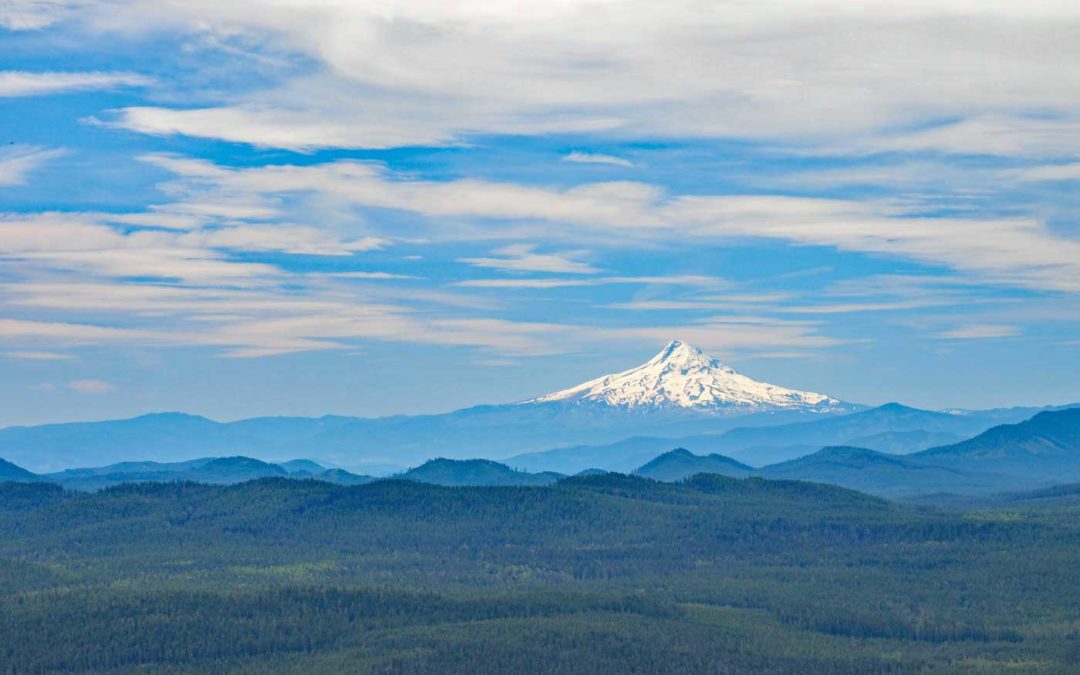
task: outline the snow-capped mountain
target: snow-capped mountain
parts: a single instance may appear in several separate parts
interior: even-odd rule
[[[476,406],[440,414],[386,417],[256,418],[225,423],[180,413],[152,414],[132,419],[0,429],[0,457],[33,471],[50,471],[77,466],[101,466],[123,461],[180,462],[200,457],[242,455],[274,460],[304,456],[368,473],[368,466],[410,467],[435,457],[500,459],[539,451],[614,443],[630,437],[677,438],[725,432],[734,427],[797,422],[860,408],[820,394],[793,390],[752,380],[686,344],[674,341],[643,366],[524,402]],[[648,461],[649,457],[625,468],[630,470]]]
[[[697,348],[679,341],[672,341],[658,354],[643,365],[620,373],[603,376],[577,386],[533,399],[525,403],[575,402],[604,404],[623,408],[650,410],[665,409],[676,410],[681,409],[720,414],[780,410],[803,410],[829,412],[848,407],[840,401],[823,394],[792,389],[757,381],[738,372]]]

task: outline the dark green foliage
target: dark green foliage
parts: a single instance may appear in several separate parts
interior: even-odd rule
[[[1080,521],[1068,490],[953,511],[908,507],[834,486],[703,474],[674,484],[618,474],[572,477],[546,487],[447,487],[392,479],[349,488],[315,480],[271,478],[231,486],[186,483],[128,484],[92,493],[64,491],[52,484],[0,484],[0,673],[74,672],[125,673],[773,673],[1078,672]]]

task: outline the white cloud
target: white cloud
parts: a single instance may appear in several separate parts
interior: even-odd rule
[[[13,31],[41,29],[59,20],[70,12],[89,3],[84,0],[5,0],[0,6],[0,27]]]
[[[0,71],[0,98],[11,97],[38,96],[84,90],[114,89],[124,87],[137,87],[152,84],[152,79],[137,74],[117,72],[48,72]]]
[[[34,344],[43,339],[67,345],[76,345],[102,343],[120,343],[162,338],[161,334],[146,331],[62,322],[37,321],[0,318],[0,339],[31,340]]]
[[[237,0],[233,2],[116,1],[71,9],[72,22],[93,38],[134,39],[164,29],[183,33],[206,49],[243,49],[313,67],[284,68],[285,77],[262,88],[201,92],[212,102],[195,109],[139,106],[121,111],[113,122],[145,133],[194,135],[297,149],[332,146],[357,147],[451,143],[471,133],[540,133],[607,129],[628,137],[697,136],[795,140],[808,146],[858,136],[883,149],[937,148],[945,151],[1062,152],[1051,139],[1069,136],[1080,118],[1077,34],[1080,12],[1072,2],[1053,0],[1022,6],[1010,1],[937,3],[924,0],[879,2],[871,13],[845,1],[752,3],[675,0],[660,7],[643,0],[573,0],[506,3],[463,0],[434,3],[338,2],[308,3]],[[8,25],[47,24],[54,11],[18,19],[17,10],[4,19]],[[897,129],[921,129],[944,120],[960,120],[948,131],[894,135]],[[1044,115],[1033,136],[1031,110]]]
[[[989,339],[1013,337],[1021,334],[1021,330],[1016,326],[985,324],[963,326],[934,334],[939,338],[956,340]]]
[[[196,216],[188,214],[161,212],[145,212],[141,213],[109,214],[100,214],[101,218],[109,223],[126,224],[167,229],[188,230],[204,226],[207,222],[206,218]]]
[[[1009,115],[997,113],[977,116],[947,124],[937,125],[924,129],[885,134],[876,137],[840,143],[837,148],[856,153],[877,152],[914,152],[929,151],[958,154],[980,154],[1025,157],[1074,157],[1080,154],[1080,115],[1069,118],[1030,118],[1019,114]]]
[[[1021,181],[1040,182],[1069,181],[1080,181],[1080,162],[1070,162],[1066,163],[1043,165],[1015,171],[1011,174]]]
[[[601,280],[584,278],[580,279],[567,279],[563,278],[555,279],[546,279],[528,278],[526,279],[478,279],[455,282],[455,286],[471,288],[508,289],[552,289],[556,288],[593,286],[598,284]]]
[[[245,251],[277,251],[294,254],[345,256],[360,251],[369,251],[381,248],[387,243],[383,240],[369,237],[348,241],[343,241],[320,229],[312,227],[275,224],[258,226],[238,226],[192,232],[179,237],[176,242],[182,246],[231,249]]]
[[[103,394],[111,391],[116,388],[110,383],[102,380],[92,379],[79,379],[68,382],[66,386],[72,390],[82,394]]]
[[[603,164],[630,168],[636,165],[627,159],[606,154],[573,151],[562,158],[565,162],[588,164]]]
[[[888,204],[761,195],[671,195],[646,183],[595,183],[557,189],[478,180],[426,181],[390,172],[376,164],[346,161],[306,166],[270,166],[232,169],[174,156],[157,156],[150,159],[177,174],[161,190],[169,200],[148,212],[170,218],[197,204],[199,215],[182,221],[142,219],[140,214],[48,213],[0,217],[0,251],[7,275],[0,291],[6,317],[0,320],[0,341],[8,352],[50,351],[78,345],[175,346],[210,348],[233,357],[256,357],[314,350],[353,350],[358,342],[375,340],[465,346],[505,356],[556,353],[609,341],[662,342],[675,333],[722,353],[737,351],[779,355],[829,348],[840,343],[816,322],[747,315],[781,311],[764,300],[698,297],[669,300],[643,288],[633,303],[691,302],[711,315],[688,326],[659,323],[634,328],[504,320],[501,294],[437,292],[396,285],[394,275],[348,268],[334,260],[337,272],[297,273],[288,266],[254,262],[242,254],[271,251],[289,254],[354,255],[401,240],[394,218],[326,220],[321,209],[377,208],[415,213],[409,236],[467,242],[515,239],[519,230],[550,241],[597,242],[599,246],[680,247],[762,238],[914,259],[962,270],[972,283],[988,281],[1062,290],[1075,289],[1079,262],[1075,241],[1054,234],[1038,221],[1021,219],[916,218]],[[508,272],[559,274],[557,278],[478,279],[460,283],[457,288],[553,288],[570,285],[631,284],[722,290],[727,282],[712,275],[605,275],[583,259],[594,254],[567,246],[556,252],[539,252],[530,244],[513,244],[465,262]],[[880,310],[914,298],[869,299],[820,305],[822,313]],[[296,214],[306,214],[315,225],[293,225]],[[237,211],[217,208],[221,204],[248,206]],[[379,284],[354,283],[377,277]]]
[[[13,351],[2,354],[8,358],[24,360],[45,361],[70,360],[73,358],[71,355],[62,353],[43,351]]]
[[[360,118],[333,120],[338,111],[321,112],[312,110],[296,112],[276,106],[246,106],[179,110],[157,107],[132,107],[121,110],[117,118],[103,123],[142,133],[161,136],[178,135],[228,140],[263,147],[285,148],[302,151],[326,147],[365,148],[381,149],[407,145],[439,145],[449,143],[453,135],[447,130],[426,128],[422,125],[403,122],[392,117],[365,116]]]
[[[418,276],[383,272],[361,271],[329,273],[325,276],[343,279],[378,280],[393,280],[418,279]]]
[[[602,335],[610,339],[649,341],[660,345],[676,335],[710,353],[721,355],[756,353],[764,355],[773,354],[778,350],[792,349],[803,350],[799,353],[805,357],[805,351],[837,346],[845,341],[818,334],[815,323],[742,316],[735,315],[709,318],[698,323],[678,326],[654,326],[613,329],[601,331]],[[794,356],[791,352],[780,352],[786,357]]]
[[[664,276],[562,278],[478,279],[455,282],[454,286],[478,288],[495,288],[551,289],[553,288],[610,285],[618,284],[637,285],[664,285],[714,287],[726,286],[726,281],[718,277],[699,275],[672,275]]]
[[[171,278],[202,283],[225,280],[238,284],[280,274],[274,265],[230,260],[225,251],[254,252],[277,251],[285,253],[330,256],[344,256],[380,248],[386,244],[385,240],[372,237],[342,239],[321,228],[280,224],[241,225],[180,231],[137,230],[124,232],[103,224],[117,218],[92,214],[45,213],[26,215],[0,215],[0,253],[21,262],[52,270],[72,270],[113,277]]]
[[[47,162],[64,155],[65,151],[61,149],[45,149],[33,146],[20,146],[13,146],[0,150],[0,186],[9,186],[24,185],[29,174]]]
[[[467,236],[505,237],[530,231],[551,241],[564,238],[576,241],[603,240],[610,245],[658,245],[743,238],[777,239],[800,245],[828,246],[843,250],[913,259],[973,274],[993,283],[1069,291],[1080,289],[1080,241],[1056,234],[1035,218],[912,217],[893,204],[771,195],[667,195],[658,186],[633,182],[590,183],[562,190],[477,180],[423,181],[391,174],[375,164],[344,161],[311,166],[268,166],[250,169],[222,171],[207,179],[204,165],[191,169],[179,158],[159,157],[156,162],[178,172],[192,198],[212,202],[219,193],[246,199],[277,199],[285,195],[318,195],[357,205],[404,210],[423,215],[504,221],[470,226]],[[503,258],[471,258],[493,268],[554,271],[572,261],[546,259],[530,262],[527,255],[520,253]],[[550,225],[529,228],[528,221],[544,221]],[[453,238],[446,223],[438,232]],[[195,174],[189,179],[183,177],[186,170]]]
[[[568,255],[542,254],[534,252],[535,245],[523,244],[514,244],[496,250],[492,253],[502,257],[466,258],[458,260],[476,267],[487,268],[515,272],[541,272],[583,274],[590,274],[601,271],[585,263],[570,259]]]
[[[800,198],[780,196],[681,197],[663,208],[670,221],[682,223],[690,233],[699,236],[738,236],[781,239],[798,244],[830,246],[843,250],[911,258],[974,274],[994,283],[1070,291],[1080,290],[1080,241],[1053,234],[1042,222],[1031,218],[953,218],[915,217],[893,212],[886,206],[842,200]]]

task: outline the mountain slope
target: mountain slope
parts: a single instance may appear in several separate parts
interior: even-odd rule
[[[965,415],[922,410],[895,403],[889,403],[872,409],[805,422],[767,427],[739,427],[726,432],[718,439],[718,449],[725,454],[748,463],[759,465],[790,459],[805,453],[807,447],[854,445],[856,440],[900,432],[919,432],[926,434],[946,433],[964,437],[980,433],[994,424],[975,414]]]
[[[924,429],[905,431],[887,431],[844,439],[843,443],[858,447],[862,447],[890,454],[909,454],[929,448],[958,442],[966,439],[962,435],[945,431],[928,431]]]
[[[841,446],[824,448],[814,454],[761,468],[754,475],[772,479],[802,480],[827,483],[882,496],[897,497],[936,493],[972,494],[1009,490],[1026,484],[1009,476],[933,465],[905,456],[890,455],[863,448]]]
[[[670,448],[688,446],[697,447],[685,442],[688,439],[675,439],[656,437],[633,437],[602,445],[580,445],[554,449],[536,453],[528,453],[514,456],[501,461],[517,469],[532,471],[554,471],[570,474],[593,468],[609,471],[628,473]]]
[[[963,442],[931,449],[912,455],[913,459],[932,464],[1007,473],[1062,482],[1080,479],[1080,407],[1056,411],[1042,412],[1021,423],[994,427],[975,437]]]
[[[359,485],[369,483],[379,479],[368,476],[355,474],[342,469],[328,469],[317,474],[310,476],[311,479],[333,483],[340,485]]]
[[[718,454],[704,455],[696,455],[683,448],[678,448],[659,456],[635,470],[634,474],[662,481],[678,481],[700,473],[723,475],[740,478],[748,476],[754,471],[751,467]]]
[[[977,413],[961,415],[921,410],[893,403],[844,415],[821,416],[809,421],[781,424],[767,424],[776,417],[759,415],[737,418],[740,425],[723,433],[667,437],[637,436],[602,445],[579,445],[513,456],[503,461],[515,467],[533,471],[548,470],[570,473],[591,467],[617,471],[629,471],[672,447],[682,447],[696,453],[718,453],[755,466],[767,465],[812,453],[826,446],[849,445],[896,453],[918,450],[974,435],[993,425]],[[741,426],[756,423],[760,426]]]
[[[311,460],[303,459],[297,459],[284,462],[277,462],[275,463],[291,475],[312,476],[325,472],[327,468]]]
[[[178,463],[128,462],[96,468],[74,469],[43,475],[43,479],[59,484],[67,489],[93,491],[124,483],[161,483],[186,481],[213,484],[232,484],[260,478],[288,476],[288,472],[280,466],[247,457],[205,458]]]
[[[508,466],[487,460],[453,460],[441,458],[431,460],[398,476],[404,480],[448,486],[506,486],[549,485],[563,478],[562,474],[548,473],[536,474],[513,470]]]
[[[220,423],[203,417],[178,413],[155,413],[124,420],[54,424],[31,427],[11,427],[0,430],[0,455],[39,471],[55,471],[71,467],[105,465],[121,461],[153,460],[163,462],[180,461],[208,455],[249,454],[265,448],[265,443]]]
[[[687,344],[672,343],[644,365],[615,376],[607,376],[564,391],[518,403],[478,406],[436,415],[398,416],[372,419],[331,416],[316,418],[264,417],[225,423],[182,413],[153,414],[125,420],[0,429],[0,455],[35,471],[56,471],[75,466],[98,466],[123,461],[177,462],[205,456],[245,455],[268,460],[301,456],[341,466],[358,467],[366,473],[387,466],[404,468],[435,457],[503,457],[574,444],[604,444],[635,435],[680,436],[725,431],[758,415],[762,423],[780,423],[854,409],[827,396],[764,384],[739,374]]]
[[[565,402],[598,404],[635,409],[685,409],[717,414],[782,409],[797,409],[823,411],[846,409],[847,405],[823,394],[789,389],[751,379],[690,345],[673,340],[659,353],[643,365],[619,373],[603,376],[571,388],[533,399],[531,403]]]
[[[37,482],[41,480],[39,476],[25,469],[3,459],[0,459],[0,482]]]

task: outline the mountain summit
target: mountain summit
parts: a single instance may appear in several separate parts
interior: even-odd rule
[[[571,402],[596,403],[633,409],[680,409],[720,413],[736,412],[740,413],[773,410],[811,410],[830,411],[846,407],[843,403],[824,394],[795,390],[757,381],[743,375],[697,348],[679,341],[672,341],[658,354],[643,365],[620,373],[603,376],[577,386],[533,399],[527,403]]]

